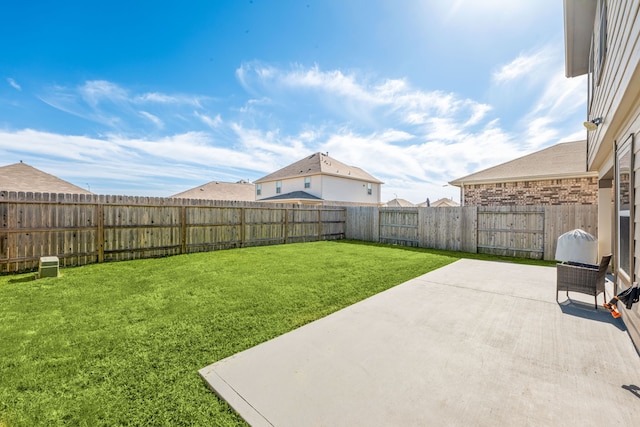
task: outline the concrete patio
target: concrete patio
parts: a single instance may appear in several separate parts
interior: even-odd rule
[[[257,426],[422,426],[428,425],[473,426],[517,425],[522,426],[631,426],[640,424],[640,359],[620,319],[615,319],[602,307],[594,310],[592,296],[570,293],[571,301],[565,302],[565,294],[559,294],[560,304],[554,299],[556,268],[463,259],[398,286],[289,333],[201,369],[200,373],[214,391],[231,405],[250,425]]]

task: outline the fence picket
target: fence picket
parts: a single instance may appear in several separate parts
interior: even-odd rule
[[[79,265],[105,261],[115,261],[248,246],[344,238],[346,219],[343,207],[282,205],[253,202],[236,202],[118,196],[79,196],[62,194],[18,193],[0,191],[0,273],[11,273],[36,269],[41,256],[57,255],[63,266]]]
[[[59,194],[0,192],[0,273],[10,273],[36,269],[41,256],[58,255],[63,266],[161,256],[240,247],[339,239],[345,238],[359,240],[475,253],[480,252],[554,260],[557,236],[577,227],[597,236],[597,206],[587,205],[500,207],[384,208],[372,206],[320,206],[276,205],[257,202],[236,202],[116,196],[76,196]]]

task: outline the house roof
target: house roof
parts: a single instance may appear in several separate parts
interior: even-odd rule
[[[442,198],[434,202],[430,202],[430,207],[456,207],[461,205],[457,202],[447,198]],[[422,202],[417,205],[419,207],[427,207],[427,202],[425,201],[426,202]]]
[[[448,183],[455,186],[467,184],[525,181],[548,179],[559,179],[571,177],[580,177],[597,176],[597,172],[588,172],[586,164],[586,140],[561,143],[499,165],[454,180]]]
[[[183,192],[170,196],[172,198],[201,199],[212,200],[247,201],[255,201],[255,185],[245,180],[234,183],[215,181],[210,182]]]
[[[303,191],[296,191],[288,193],[282,194],[262,199],[260,201],[287,200],[293,199],[300,200],[309,200],[318,201],[323,200],[319,197],[315,196]]]
[[[0,191],[6,191],[48,193],[83,194],[94,194],[87,190],[63,180],[55,176],[42,171],[22,162],[0,167]]]
[[[290,178],[301,177],[320,174],[325,175],[338,176],[344,178],[352,179],[381,184],[383,183],[360,168],[347,165],[323,153],[318,152],[307,157],[255,181],[255,183],[259,183],[268,182]]]
[[[386,207],[415,207],[416,205],[404,199],[399,198],[395,198],[383,204]]]
[[[586,74],[589,69],[589,59],[591,38],[593,30],[596,10],[597,0],[564,0],[564,20],[565,42],[565,71],[566,77],[574,77]]]

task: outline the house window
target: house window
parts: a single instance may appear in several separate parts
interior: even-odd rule
[[[596,87],[600,84],[603,66],[606,59],[608,38],[607,35],[607,26],[608,28],[607,17],[608,9],[606,0],[599,0],[597,7],[598,18],[596,24],[597,26],[594,30],[591,42],[589,61],[588,84],[588,101],[587,106],[590,113],[590,110]]]
[[[282,185],[281,181],[276,181],[276,194],[280,194],[282,189]]]
[[[372,195],[372,185],[373,184],[369,183],[367,185],[367,193],[368,195]]]
[[[256,193],[259,197],[261,195],[262,187],[262,185],[260,184],[256,184]]]
[[[607,4],[606,0],[598,0],[598,7],[599,17],[598,21],[599,27],[597,33],[594,33],[594,37],[598,37],[593,42],[593,48],[595,48],[594,57],[595,76],[594,77],[597,86],[600,82],[601,71],[606,57],[607,49]]]
[[[634,194],[633,179],[633,136],[630,136],[624,143],[617,147],[616,164],[616,212],[617,222],[616,226],[617,236],[616,270],[620,279],[629,286],[633,281],[632,273],[633,271],[633,225],[631,221],[632,215]]]
[[[587,96],[587,105],[588,113],[590,113],[592,104],[593,96],[595,88],[594,69],[594,59],[593,38],[592,40],[589,58],[588,78],[587,91],[588,91]]]
[[[310,188],[311,184],[311,178],[309,177],[305,177],[304,180],[304,187],[305,189]]]

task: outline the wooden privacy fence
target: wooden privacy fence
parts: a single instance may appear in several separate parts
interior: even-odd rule
[[[579,228],[597,236],[597,205],[564,205],[560,206],[521,206],[408,208],[347,207],[347,217],[346,238],[418,247],[539,259],[554,260],[558,236],[568,231]]]
[[[16,272],[36,269],[41,256],[59,256],[61,266],[81,265],[98,262],[136,259],[240,247],[324,240],[344,239],[346,215],[343,207],[283,205],[247,202],[231,202],[140,197],[50,194],[0,192],[0,272]]]
[[[557,239],[564,232],[579,228],[597,236],[597,205],[475,207],[385,208],[366,206],[305,206],[278,204],[136,197],[0,192],[0,274],[37,269],[39,257],[54,255],[59,257],[62,266],[82,265],[96,262],[126,260],[241,247],[348,238],[359,240],[428,248],[553,260]]]

